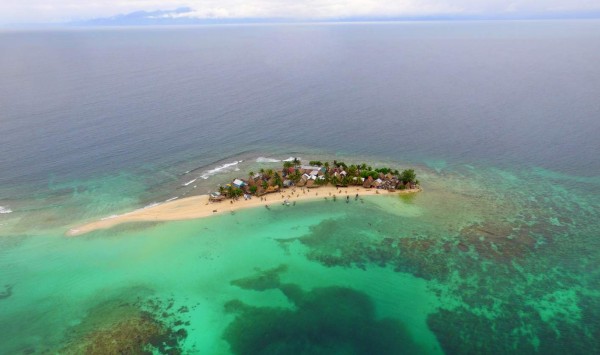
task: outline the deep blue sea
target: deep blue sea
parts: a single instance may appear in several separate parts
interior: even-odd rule
[[[199,27],[24,30],[0,32],[0,330],[0,353],[88,353],[135,333],[154,351],[215,354],[532,353],[590,354],[600,352],[600,193],[600,21],[595,20],[440,22],[210,26]],[[332,159],[416,168],[425,191],[414,198],[367,200],[364,204],[339,211],[316,201],[291,210],[251,211],[204,220],[130,226],[71,239],[63,235],[71,226],[174,198],[205,193],[246,170],[280,166],[280,160],[293,156],[305,159]]]

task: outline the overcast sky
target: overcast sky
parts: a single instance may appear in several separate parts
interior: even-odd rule
[[[31,0],[0,0],[0,23],[35,23],[58,22],[102,17],[142,10],[148,11],[174,9],[178,7],[191,7],[196,11],[186,15],[201,18],[255,18],[326,19],[330,18],[351,17],[443,15],[501,15],[514,14],[578,12],[594,12],[600,10],[600,0],[380,0],[187,0]]]

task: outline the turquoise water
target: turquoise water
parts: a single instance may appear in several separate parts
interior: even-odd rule
[[[498,22],[325,25],[237,26],[164,29],[0,32],[0,221],[0,353],[58,353],[311,354],[463,354],[600,353],[600,208],[600,139],[598,95],[600,91],[599,21]],[[78,225],[169,200],[208,192],[246,172],[278,167],[288,157],[415,169],[425,191],[414,195],[366,197],[357,201],[317,201],[244,211],[207,219],[162,223],[136,223],[69,239],[64,232]]]
[[[469,166],[453,171],[422,166],[418,171],[426,191],[409,196],[373,196],[349,203],[328,201],[304,202],[292,207],[276,206],[271,210],[253,209],[201,220],[126,225],[76,238],[65,238],[66,224],[59,225],[44,212],[4,214],[1,252],[2,282],[11,295],[2,298],[2,352],[66,352],[102,338],[89,335],[114,326],[111,338],[131,334],[119,328],[120,321],[144,311],[171,333],[184,328],[186,336],[172,336],[174,347],[186,353],[271,353],[288,352],[329,353],[370,352],[447,353],[472,351],[511,352],[588,350],[597,347],[598,276],[595,264],[598,259],[598,196],[590,193],[600,182],[592,178],[573,178],[541,169],[519,172]],[[128,204],[124,198],[107,208],[102,202],[102,194],[95,194],[99,212]],[[28,218],[37,215],[36,228],[24,228]],[[104,182],[121,185],[123,177]],[[73,199],[87,198],[74,193]]]

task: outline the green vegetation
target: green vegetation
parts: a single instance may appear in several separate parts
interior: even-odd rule
[[[416,175],[413,169],[407,169],[409,170],[405,170],[400,174],[400,178],[403,182],[407,183],[408,182],[415,182],[416,178]]]
[[[226,195],[229,197],[234,199],[239,197],[243,195],[244,193],[245,192],[241,189],[236,187],[230,186],[227,188]]]
[[[389,167],[373,168],[364,163],[348,165],[344,162],[335,160],[331,163],[314,160],[309,161],[311,168],[302,170],[300,159],[294,158],[293,160],[283,162],[281,170],[267,169],[260,169],[257,175],[251,170],[248,174],[248,178],[240,188],[229,184],[225,187],[220,187],[219,191],[222,195],[235,199],[245,194],[260,196],[264,194],[277,191],[282,188],[291,186],[302,187],[316,187],[330,184],[338,187],[358,186],[388,190],[392,191],[418,188],[418,182],[414,169],[409,169],[401,171]]]

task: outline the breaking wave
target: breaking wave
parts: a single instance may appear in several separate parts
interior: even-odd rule
[[[286,159],[281,160],[270,158],[262,157],[258,157],[256,160],[257,163],[270,163],[283,162],[292,161],[296,158],[293,157],[290,157]]]
[[[187,186],[196,181],[198,179],[196,178],[194,179],[189,181],[183,184],[183,186]]]
[[[271,163],[280,162],[280,160],[270,158],[262,157],[258,157],[256,160],[257,163]]]
[[[237,165],[242,162],[243,162],[243,160],[239,160],[231,163],[227,163],[210,170],[209,170],[201,175],[200,177],[205,180],[209,178],[209,177],[219,173],[220,172],[224,171],[228,171],[228,169]]]
[[[13,211],[7,207],[1,206],[0,207],[0,214],[5,214],[12,213]]]

